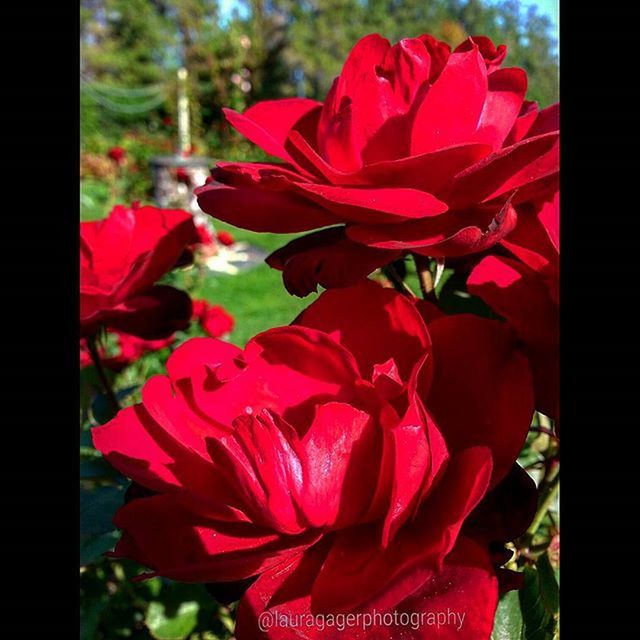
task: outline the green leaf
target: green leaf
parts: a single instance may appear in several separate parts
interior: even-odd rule
[[[536,564],[538,571],[538,576],[541,595],[547,610],[553,615],[557,614],[559,610],[559,588],[554,570],[550,562],[548,554],[545,551],[537,560]]]
[[[105,552],[113,550],[119,538],[119,534],[116,530],[97,536],[89,536],[83,539],[81,536],[80,551],[80,566],[85,566],[100,560]]]
[[[124,492],[122,487],[104,486],[89,490],[81,488],[80,493],[80,562],[82,566],[98,560],[105,551],[112,549],[118,537],[112,522],[113,517],[118,508],[123,504]]]
[[[523,588],[519,591],[520,606],[525,626],[524,635],[525,640],[552,640],[556,624],[552,613],[546,606],[541,591],[540,576],[538,570],[533,567],[527,567],[524,572],[525,576]]]
[[[190,601],[182,602],[175,607],[170,607],[163,602],[153,601],[149,603],[145,619],[146,624],[154,638],[158,640],[181,640],[187,637],[195,628],[197,624],[199,608],[199,603],[196,601]]]
[[[491,640],[522,640],[524,637],[524,624],[520,608],[519,596],[517,591],[510,591],[501,597],[497,607],[493,631],[491,636]]]
[[[115,416],[115,412],[105,393],[101,393],[96,395],[91,405],[91,412],[94,419],[97,424],[104,424],[110,420]],[[120,404],[122,406],[124,400],[138,389],[139,385],[133,385],[115,392],[116,397]]]
[[[94,640],[101,615],[107,606],[109,601],[107,597],[99,597],[94,599],[85,600],[80,609],[80,640]]]

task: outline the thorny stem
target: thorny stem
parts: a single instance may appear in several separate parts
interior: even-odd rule
[[[89,336],[86,340],[89,351],[105,393],[110,404],[115,414],[120,410],[120,406],[112,387],[107,377],[98,352],[95,336]]]
[[[428,300],[435,301],[435,290],[433,278],[430,270],[429,259],[425,256],[413,253],[413,257],[415,264],[422,294],[423,299]]]
[[[524,536],[528,539],[533,539],[534,536],[558,493],[560,485],[559,469],[556,474],[543,491],[542,498],[535,516]]]

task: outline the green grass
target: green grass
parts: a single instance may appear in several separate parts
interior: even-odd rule
[[[236,325],[229,338],[230,342],[243,347],[252,336],[271,327],[289,324],[298,314],[316,298],[315,293],[303,299],[290,295],[283,286],[281,274],[263,263],[234,275],[221,274],[207,271],[200,285],[192,289],[191,294],[193,298],[203,298],[212,303],[219,304],[234,316]],[[237,241],[244,241],[262,248],[269,253],[282,246],[296,235],[256,233],[246,231],[215,220],[216,230],[229,230]],[[177,277],[176,284],[180,287],[180,279],[189,277],[188,270]]]

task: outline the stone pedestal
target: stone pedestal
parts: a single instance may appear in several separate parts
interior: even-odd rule
[[[154,200],[159,207],[166,208],[180,208],[191,212],[197,222],[211,223],[211,218],[202,212],[198,206],[196,198],[193,193],[195,188],[204,184],[206,179],[210,174],[210,170],[214,165],[215,161],[206,157],[184,157],[176,155],[173,156],[157,156],[151,159],[150,164],[153,178],[154,190]]]

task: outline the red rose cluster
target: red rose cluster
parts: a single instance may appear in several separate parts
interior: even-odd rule
[[[409,251],[434,257],[463,255],[488,249],[514,229],[517,219],[516,206],[544,192],[557,180],[559,156],[558,105],[541,110],[525,98],[528,78],[521,68],[501,68],[507,50],[484,37],[469,38],[455,50],[427,35],[393,44],[374,34],[357,42],[324,103],[298,98],[261,102],[241,114],[225,109],[228,120],[238,131],[284,164],[219,162],[212,173],[213,181],[195,190],[202,210],[237,226],[257,231],[294,232],[330,227],[294,241],[271,257],[270,266],[283,270],[288,291],[305,296],[319,284],[325,287],[346,286]]]
[[[155,285],[156,281],[176,266],[188,246],[199,241],[192,215],[185,211],[135,206],[130,208],[118,204],[105,220],[80,223],[80,337],[94,336],[101,327],[117,330],[148,340],[165,338],[177,330],[188,327],[192,311],[190,298],[186,293],[165,285]]]
[[[123,535],[112,555],[139,561],[157,575],[184,582],[212,583],[217,593],[240,600],[235,635],[240,640],[451,638],[490,640],[499,593],[519,587],[522,574],[502,568],[512,555],[504,546],[526,532],[538,504],[535,484],[517,462],[536,410],[558,420],[559,193],[557,105],[542,110],[525,99],[527,80],[523,70],[501,67],[507,51],[484,37],[472,37],[455,49],[427,35],[393,44],[374,34],[357,43],[323,103],[299,98],[262,102],[242,114],[226,111],[231,125],[283,163],[218,163],[211,181],[196,190],[201,209],[244,229],[285,233],[319,229],[273,253],[268,264],[282,270],[286,289],[301,296],[322,287],[327,289],[290,324],[259,333],[242,349],[215,338],[233,328],[233,318],[200,300],[188,311],[211,337],[185,341],[166,360],[167,375],[150,378],[142,390],[142,401],[93,431],[93,443],[113,466],[133,480],[130,498],[114,518]],[[183,248],[198,241],[177,212],[165,212],[161,229],[141,221],[140,212],[123,209],[82,236],[86,278],[82,322],[86,336],[101,325],[151,338],[176,325],[179,314],[145,314],[139,298],[160,300],[153,282],[176,263]],[[500,317],[492,320],[467,313],[446,316],[432,300],[419,300],[404,287],[386,288],[366,278],[371,272],[409,254],[449,260],[465,255],[468,294],[479,296]],[[319,622],[340,613],[362,623],[336,628]],[[443,625],[429,625],[428,612],[457,613]],[[132,318],[139,309],[148,324]]]

